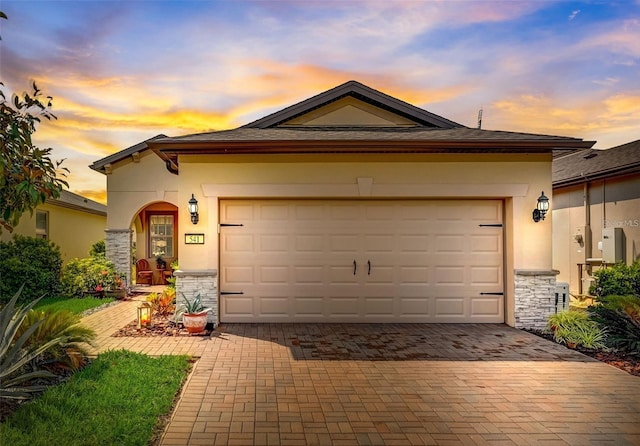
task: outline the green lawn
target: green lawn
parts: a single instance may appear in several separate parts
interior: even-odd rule
[[[85,369],[77,373],[66,383],[50,388],[40,397],[20,407],[10,418],[0,425],[0,436],[3,444],[14,446],[39,446],[62,445],[69,446],[92,445],[108,446],[112,445],[137,446],[147,445],[157,435],[161,417],[169,413],[175,398],[190,369],[189,356],[165,356],[154,358],[141,354],[121,350],[104,352]]]
[[[101,299],[93,297],[73,298],[58,296],[56,297],[44,298],[38,302],[35,308],[36,309],[44,311],[52,311],[67,310],[73,313],[78,314],[95,307],[112,302],[116,299],[110,298]]]

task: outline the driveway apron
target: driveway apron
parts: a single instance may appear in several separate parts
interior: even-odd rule
[[[525,332],[499,324],[228,324],[218,327],[211,337],[139,338],[114,338],[109,335],[127,323],[135,313],[135,303],[128,302],[84,318],[83,322],[99,330],[97,352],[110,348],[124,348],[156,355],[186,353],[199,356],[161,439],[161,445],[534,445],[640,445],[640,378]]]

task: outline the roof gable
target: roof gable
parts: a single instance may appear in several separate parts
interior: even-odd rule
[[[243,126],[243,128],[270,128],[282,125],[320,108],[346,97],[353,98],[409,120],[420,126],[445,129],[466,127],[462,125],[414,106],[398,99],[366,86],[356,81],[352,80],[274,113]]]
[[[297,127],[301,126],[322,127],[331,127],[335,128],[342,127],[415,127],[421,125],[410,119],[352,97],[345,97],[336,101],[284,122],[277,127]]]

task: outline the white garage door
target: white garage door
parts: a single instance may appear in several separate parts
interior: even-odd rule
[[[500,323],[504,321],[503,270],[502,202],[498,200],[386,201],[222,200],[220,211],[220,318],[222,322],[469,322]]]

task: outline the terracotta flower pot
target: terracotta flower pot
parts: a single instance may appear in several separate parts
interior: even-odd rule
[[[203,332],[205,328],[207,323],[207,312],[193,313],[185,313],[183,316],[183,323],[185,327],[189,333],[198,333]]]

